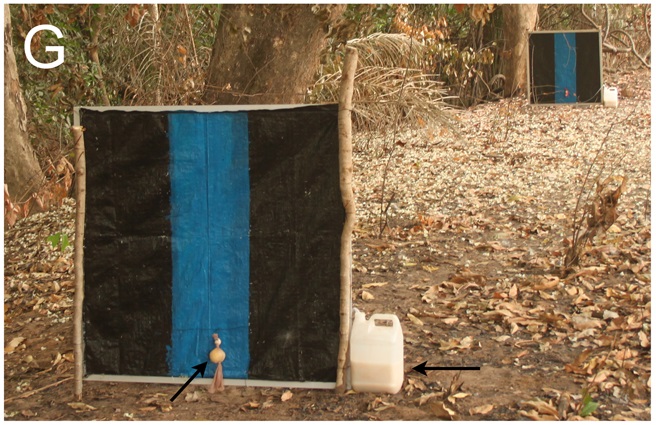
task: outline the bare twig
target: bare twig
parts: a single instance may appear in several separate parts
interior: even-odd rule
[[[11,401],[23,398],[27,398],[37,393],[42,391],[59,385],[74,378],[71,376],[64,379],[37,389],[26,392],[20,395],[8,398],[4,400],[5,404]]]
[[[397,192],[393,192],[390,197],[384,209],[384,210],[380,216],[385,218],[383,223],[380,226],[381,230],[381,234],[379,234],[379,237],[382,236],[382,232],[388,225],[389,218],[388,211],[390,207],[393,202]]]
[[[610,13],[607,3],[603,5],[605,12],[606,20],[606,24],[604,28],[604,33],[603,38],[604,42],[607,38],[609,34],[610,28]]]
[[[573,223],[571,247],[567,250],[563,266],[563,273],[566,273],[567,270],[578,263],[582,248],[582,244],[585,243],[585,238],[581,237],[581,233],[586,216],[586,212],[584,211],[577,220],[576,218],[582,201],[586,186],[593,168],[602,152],[604,147],[615,124],[613,122],[609,127],[603,140],[596,152],[594,157],[590,163],[586,172],[577,200],[572,216],[574,216]]]
[[[596,208],[595,203],[602,201],[601,192],[610,180],[610,176],[601,184],[601,177],[607,164],[602,163],[599,170],[596,174],[595,179],[597,183],[597,190],[590,189],[583,200],[586,187],[588,184],[593,167],[600,162],[598,161],[604,153],[603,151],[610,137],[611,131],[616,124],[620,125],[630,118],[634,114],[630,113],[621,122],[613,122],[609,127],[587,170],[577,198],[576,204],[572,213],[573,221],[571,245],[566,252],[562,270],[563,275],[567,274],[573,266],[577,265],[585,245],[593,238],[601,227],[607,228],[611,224],[601,222],[598,217],[588,224],[584,233],[583,230],[585,221],[589,218],[591,209]],[[627,152],[611,161],[610,168],[613,169],[620,163],[627,154]],[[624,190],[626,183],[626,178],[623,178],[622,184],[617,193],[617,198]],[[598,198],[591,204],[587,204],[593,194]],[[578,219],[579,209],[582,204],[587,205],[582,210]],[[615,198],[615,205],[606,206],[604,208],[614,208],[617,200]],[[634,111],[638,108],[636,104]]]
[[[387,213],[391,200],[385,209],[384,206],[386,185],[390,163],[394,153],[396,145],[396,137],[398,132],[399,122],[401,120],[397,118],[392,136],[392,141],[388,158],[383,171],[383,180],[381,186],[380,212],[379,221],[379,238],[381,237],[388,223],[388,218]],[[398,96],[398,101],[402,97],[405,86],[407,76],[408,66],[407,66],[403,76]],[[414,39],[411,35],[409,50],[412,50],[412,46]],[[400,110],[398,114],[400,118],[401,112]],[[383,215],[385,219],[383,223]],[[413,33],[414,35],[414,28]]]
[[[158,4],[154,3],[155,4],[148,4],[147,7],[153,23],[152,30],[152,39],[153,45],[152,47],[157,67],[157,79],[155,83],[155,101],[157,105],[162,105],[162,93],[161,89],[162,75],[161,50],[160,33],[160,20]]]
[[[105,9],[106,5],[100,4],[98,10],[97,15],[91,18],[91,37],[90,56],[92,60],[96,65],[97,68],[98,84],[101,91],[101,95],[105,106],[110,106],[110,101],[107,92],[98,53],[99,45],[99,38],[101,25],[100,25],[105,16]]]
[[[194,56],[194,65],[197,66],[199,65],[198,56],[195,43],[194,36],[194,35],[189,17],[187,6],[186,4],[182,4],[181,6],[184,12],[185,18],[187,25],[189,33],[189,38],[191,42],[192,47]]]

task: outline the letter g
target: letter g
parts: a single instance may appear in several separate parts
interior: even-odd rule
[[[64,46],[45,46],[45,52],[57,52],[57,60],[49,63],[42,63],[36,60],[33,56],[30,48],[32,39],[36,32],[44,30],[52,31],[58,38],[62,38],[63,35],[59,28],[52,25],[38,25],[30,30],[27,35],[24,46],[26,56],[29,62],[35,67],[43,69],[49,69],[54,68],[60,65],[64,62]]]

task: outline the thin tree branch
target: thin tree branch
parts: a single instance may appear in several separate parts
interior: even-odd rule
[[[98,84],[101,91],[101,95],[105,106],[110,106],[110,101],[107,92],[105,84],[101,65],[99,59],[98,51],[99,47],[99,39],[101,23],[105,15],[105,11],[106,5],[103,4],[99,5],[97,16],[91,18],[91,45],[89,49],[89,53],[92,61],[96,64],[97,68]]]
[[[637,52],[633,38],[624,30],[620,29],[618,29],[613,31],[613,33],[619,33],[625,35],[628,39],[630,43],[630,52],[632,52],[641,62],[644,66],[650,69],[651,67],[641,55]]]
[[[22,398],[26,398],[44,390],[57,386],[74,378],[71,376],[56,382],[37,389],[26,392],[18,396],[8,398],[4,400],[5,404],[11,401]]]
[[[585,11],[585,5],[583,4],[580,5],[580,10],[583,17],[591,24],[597,29],[601,30],[601,26],[590,17],[589,17]]]
[[[632,53],[646,68],[651,69],[651,65],[646,60],[649,54],[643,56],[637,52],[633,38],[624,30],[618,29],[610,31],[610,13],[607,5],[603,5],[606,13],[606,23],[603,30],[602,44],[604,51],[615,53]],[[581,15],[592,25],[599,30],[602,31],[602,26],[593,20],[585,11],[585,5],[581,4],[580,9]],[[610,37],[614,38],[627,46],[626,48],[617,47],[606,40]],[[614,35],[616,33],[620,33],[626,36],[630,42],[629,44]]]
[[[181,6],[184,12],[185,18],[187,25],[189,33],[189,38],[190,38],[194,56],[194,62],[195,66],[199,66],[199,64],[197,52],[195,43],[194,36],[187,8],[187,4],[182,4]]]
[[[610,26],[610,14],[609,9],[607,4],[604,4],[605,13],[606,19],[606,24],[604,30],[604,35],[603,40],[605,41],[607,38],[609,34]]]
[[[650,42],[651,42],[651,26],[649,23],[650,19],[648,16],[648,10],[650,10],[650,5],[648,4],[643,6],[643,12],[644,28],[647,36]]]

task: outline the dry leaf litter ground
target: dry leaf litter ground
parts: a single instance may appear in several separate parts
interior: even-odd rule
[[[367,313],[397,313],[404,327],[406,376],[401,393],[395,395],[348,393],[340,396],[325,390],[314,390],[228,387],[224,393],[210,395],[205,387],[191,385],[173,404],[168,401],[177,388],[169,385],[86,382],[84,403],[75,403],[72,394],[72,307],[73,285],[72,247],[54,247],[46,238],[58,233],[73,238],[74,202],[68,199],[60,209],[26,218],[5,233],[5,419],[87,420],[92,419],[222,420],[463,419],[500,420],[578,418],[587,413],[598,419],[650,419],[651,378],[650,147],[650,74],[642,72],[610,75],[606,79],[620,88],[619,109],[590,106],[531,107],[519,99],[488,104],[454,114],[460,136],[409,131],[379,136],[359,134],[354,155],[358,224],[355,233],[353,287],[354,306]],[[589,165],[603,142],[603,174],[629,177],[627,188],[620,198],[617,221],[586,250],[580,269],[564,278],[559,271],[571,233],[572,213]],[[481,366],[481,371],[416,373],[410,368],[424,361],[433,366]],[[387,227],[379,238],[382,207]],[[387,175],[381,207],[382,176]],[[591,170],[593,181],[600,168]]]

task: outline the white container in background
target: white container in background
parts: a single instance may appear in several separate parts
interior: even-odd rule
[[[368,321],[363,313],[355,309],[350,338],[350,359],[351,385],[354,390],[360,392],[383,392],[393,394],[397,393],[401,388],[404,376],[403,335],[399,319],[395,314],[373,314]]]
[[[613,87],[608,87],[604,85],[603,88],[603,96],[602,100],[605,107],[617,108],[618,104],[618,95],[617,88]]]

